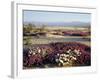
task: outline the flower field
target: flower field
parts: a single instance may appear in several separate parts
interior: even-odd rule
[[[23,67],[24,69],[37,68],[48,68],[57,67],[55,68],[60,67],[70,67],[85,66],[90,66],[91,64],[91,50],[90,46],[88,46],[84,44],[77,42],[55,42],[57,43],[41,44],[36,44],[26,47],[24,47],[23,52]]]

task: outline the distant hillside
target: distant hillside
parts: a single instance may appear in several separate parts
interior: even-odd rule
[[[35,26],[39,26],[40,27],[44,25],[49,26],[59,26],[57,27],[65,26],[69,26],[67,27],[71,26],[69,27],[75,27],[73,26],[78,27],[89,27],[90,25],[90,23],[86,22],[88,23],[85,22],[24,22],[24,25],[28,25],[30,23],[30,24],[34,24]]]

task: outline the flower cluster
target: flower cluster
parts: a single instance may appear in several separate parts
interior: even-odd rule
[[[81,54],[80,50],[75,50],[77,49],[73,50],[70,49],[68,50],[64,53],[60,54],[57,54],[58,58],[57,56],[56,62],[58,63],[58,66],[72,66],[73,62],[77,60],[77,57],[81,55]]]
[[[78,43],[74,42],[64,43],[63,41],[62,43],[58,43],[46,44],[40,44],[28,47],[29,48],[24,48],[23,53],[23,63],[24,67],[46,67],[44,66],[49,67],[58,67],[56,66],[60,67],[67,66],[65,67],[70,66],[87,66],[91,64],[91,56],[90,51],[91,53],[90,47],[83,44]]]

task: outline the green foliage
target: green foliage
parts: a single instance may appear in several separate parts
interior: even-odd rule
[[[24,33],[28,33],[32,32],[33,28],[36,27],[34,24],[30,24],[30,22],[28,25],[23,27],[23,31]]]
[[[24,37],[23,40],[23,44],[26,45],[32,45],[32,38],[28,36],[29,37]]]

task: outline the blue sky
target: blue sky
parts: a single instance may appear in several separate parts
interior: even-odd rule
[[[24,22],[74,22],[72,21],[79,22],[90,22],[91,20],[91,14],[85,13],[75,13],[69,12],[71,13],[65,12],[51,12],[47,11],[49,12],[45,11],[38,11],[24,10],[23,13],[23,18]]]

